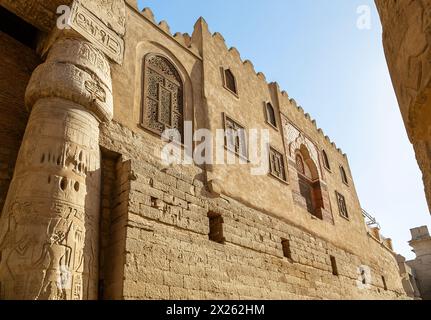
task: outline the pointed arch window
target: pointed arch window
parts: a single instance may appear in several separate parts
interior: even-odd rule
[[[183,139],[184,105],[183,98],[183,83],[179,73],[173,63],[163,56],[151,54],[145,60],[145,68],[144,72],[145,76],[144,100],[142,122],[142,126],[148,130],[160,135],[167,129],[176,129],[181,134],[181,143]]]
[[[324,167],[329,170],[331,170],[331,169],[328,156],[325,150],[322,150],[322,155]]]
[[[300,199],[297,203],[304,208],[311,214],[317,218],[323,220],[323,212],[322,214],[323,202],[322,190],[320,183],[316,164],[312,160],[304,145],[296,151],[295,161],[298,181],[297,192]]]
[[[343,183],[346,183],[344,184],[348,185],[348,180],[346,172],[343,166],[340,166],[340,172]]]
[[[305,175],[305,168],[304,163],[302,158],[298,153],[296,156],[296,163],[297,171],[302,174]]]
[[[268,123],[275,128],[277,128],[276,116],[275,111],[271,103],[266,103],[266,118]]]
[[[236,79],[234,75],[230,69],[224,69],[224,85],[226,89],[227,89],[236,95],[238,94],[237,90],[237,86]]]

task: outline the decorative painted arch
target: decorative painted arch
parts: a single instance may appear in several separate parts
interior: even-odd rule
[[[306,176],[313,181],[316,181],[320,179],[318,167],[317,166],[311,157],[310,152],[307,147],[303,144],[301,144],[300,148],[296,149],[295,154],[296,158],[299,154],[300,155],[303,162],[303,165],[307,167],[308,169],[309,170],[305,170]]]
[[[309,167],[313,174],[313,180],[322,179],[322,174],[320,168],[319,155],[317,149],[312,142],[307,139],[301,134],[289,145],[289,153],[291,158],[295,158],[296,152],[300,151],[306,163]]]

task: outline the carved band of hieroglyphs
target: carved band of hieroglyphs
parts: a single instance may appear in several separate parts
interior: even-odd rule
[[[107,121],[112,119],[113,109],[113,99],[111,89],[104,84],[100,79],[75,65],[58,63],[47,62],[36,69],[32,76],[32,80],[28,86],[26,97],[26,105],[31,109],[39,99],[56,97],[72,101],[84,107],[93,114],[101,121]]]
[[[79,33],[106,54],[109,58],[122,65],[124,50],[124,41],[113,31],[108,28],[92,13],[77,1],[75,1],[72,8],[70,23],[71,23],[71,28]]]

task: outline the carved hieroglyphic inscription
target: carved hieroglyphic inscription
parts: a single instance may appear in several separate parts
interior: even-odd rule
[[[124,52],[124,40],[113,31],[106,26],[100,19],[79,2],[75,1],[72,7],[70,23],[72,28],[96,46],[110,58],[116,62],[122,64]]]
[[[58,39],[51,49],[46,62],[34,72],[27,88],[26,97],[31,113],[19,154],[13,178],[0,220],[0,278],[2,299],[50,300],[77,299],[98,299],[98,237],[101,174],[100,169],[99,123],[111,118],[112,98],[109,64],[101,53],[90,44],[78,39]],[[93,99],[102,103],[87,103]]]
[[[97,254],[100,178],[97,120],[84,110],[73,110],[73,103],[69,103],[71,108],[57,107],[66,101],[55,98],[39,102],[34,106],[21,150],[12,186],[0,222],[0,250],[4,256],[0,264],[0,280],[3,285],[4,296],[8,299],[30,299],[53,300],[76,299],[93,299],[97,297]],[[36,138],[37,144],[32,140]]]
[[[105,23],[108,26],[114,31],[121,36],[125,34],[125,7],[124,0],[85,0],[81,3],[92,12],[96,13]]]

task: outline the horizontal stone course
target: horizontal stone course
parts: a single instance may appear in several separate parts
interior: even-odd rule
[[[164,168],[154,156],[154,139],[149,138],[143,142],[143,138],[136,134],[132,140],[119,139],[128,131],[114,122],[101,135],[102,145],[118,152],[122,150],[124,159],[129,159],[129,175],[125,176],[129,181],[130,191],[126,191],[128,207],[122,209],[129,219],[127,230],[136,229],[142,232],[132,231],[127,238],[126,249],[136,261],[124,267],[125,280],[136,281],[144,288],[139,297],[135,291],[124,289],[124,297],[148,299],[157,299],[164,293],[163,299],[189,299],[193,297],[199,299],[381,299],[403,298],[403,293],[398,281],[396,264],[388,252],[371,244],[372,248],[380,251],[366,257],[362,252],[348,251],[308,231],[306,227],[296,226],[283,219],[268,214],[232,198],[212,195],[201,178],[202,169],[193,166],[186,168],[175,166]],[[209,223],[208,214],[220,214],[223,218],[224,245],[209,240]],[[369,288],[359,290],[357,282],[360,275],[358,269],[362,265],[370,266],[372,275]],[[282,239],[288,239],[290,243],[291,260],[283,256]],[[334,256],[337,262],[338,276],[332,274],[330,256]],[[389,290],[385,292],[381,278],[384,274],[386,278]],[[147,277],[137,273],[149,273]],[[154,285],[155,289],[147,290]]]

